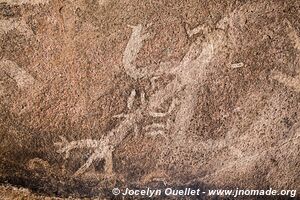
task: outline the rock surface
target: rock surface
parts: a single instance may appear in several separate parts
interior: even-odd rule
[[[0,0],[0,183],[29,188],[31,192],[53,197],[91,197],[111,198],[110,189],[116,187],[159,187],[163,185],[176,186],[265,189],[270,188],[300,190],[300,16],[300,1],[256,0],[226,0],[188,0],[184,1],[168,0],[141,1],[137,0],[78,0],[74,1],[50,0]]]

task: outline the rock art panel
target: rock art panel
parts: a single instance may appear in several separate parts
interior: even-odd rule
[[[186,187],[206,189],[219,188],[242,188],[257,189],[274,188],[299,190],[299,140],[300,86],[299,53],[300,49],[299,28],[299,4],[297,0],[287,3],[283,1],[148,1],[85,1],[1,0],[0,6],[0,134],[2,139],[0,143],[0,197],[9,199],[16,195],[39,199],[56,198],[113,198],[112,188],[133,188]]]

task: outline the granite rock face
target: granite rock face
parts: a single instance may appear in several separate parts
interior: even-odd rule
[[[45,196],[66,197],[110,197],[110,189],[116,187],[159,187],[163,185],[209,188],[229,188],[233,187],[257,189],[275,188],[280,189],[300,189],[300,0],[278,1],[188,0],[184,1],[160,0],[143,1],[135,0],[78,0],[74,1],[50,0],[0,0],[0,179],[1,183],[24,187]]]

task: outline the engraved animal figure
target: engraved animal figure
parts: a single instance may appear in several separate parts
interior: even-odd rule
[[[176,93],[183,92],[179,107],[176,116],[174,132],[178,136],[181,142],[185,132],[193,115],[194,106],[194,102],[196,98],[195,87],[199,81],[203,80],[210,69],[209,65],[213,61],[214,55],[218,53],[218,49],[226,42],[224,31],[219,29],[213,31],[207,35],[207,39],[204,42],[198,41],[191,45],[190,49],[180,63],[171,70],[160,68],[156,71],[148,71],[146,74],[147,69],[139,70],[133,63],[141,47],[143,42],[149,36],[143,33],[142,25],[130,26],[133,30],[132,34],[124,53],[123,62],[126,73],[134,79],[145,78],[154,78],[158,75],[165,73],[170,73],[175,74],[176,78],[169,83],[166,87],[158,90],[146,100],[144,91],[142,92],[141,99],[141,106],[133,110],[133,104],[136,94],[134,89],[129,96],[127,106],[131,112],[126,114],[122,113],[114,117],[125,118],[117,127],[113,129],[99,140],[94,140],[88,139],[68,142],[66,139],[61,137],[61,142],[54,143],[59,147],[58,153],[64,153],[67,160],[71,151],[80,148],[90,148],[95,150],[84,165],[79,168],[74,175],[80,175],[87,171],[94,161],[98,159],[105,159],[105,175],[112,175],[113,171],[113,165],[112,160],[113,152],[118,145],[124,140],[131,130],[137,130],[136,127],[141,122],[143,118],[148,116],[157,117],[163,117],[168,115],[175,110],[178,104],[178,100],[174,97]],[[156,136],[165,133],[161,130],[151,131],[151,129],[159,129],[170,128],[170,121],[167,121],[167,125],[159,124],[154,124],[144,127],[144,130],[150,130],[149,135]],[[167,112],[165,113],[155,112],[164,102],[170,98],[174,98]]]
[[[103,137],[99,140],[95,140],[89,139],[74,141],[68,142],[65,138],[61,137],[61,141],[54,144],[59,147],[58,153],[64,153],[66,160],[69,156],[71,151],[77,149],[85,148],[89,148],[94,149],[93,153],[89,158],[84,165],[79,168],[75,173],[74,176],[82,175],[92,164],[95,160],[99,160],[104,159],[105,161],[105,174],[109,176],[113,175],[113,162],[112,164],[113,155],[112,154],[115,149],[124,139],[132,128],[134,123],[142,119],[142,112],[143,108],[141,108],[132,113],[128,114],[119,126],[110,131],[107,135]]]
[[[141,97],[142,106],[136,110],[132,113],[115,115],[114,117],[119,118],[124,118],[120,125],[110,131],[107,135],[103,137],[99,140],[89,140],[91,139],[68,142],[65,138],[61,137],[61,141],[54,144],[59,147],[58,153],[65,153],[66,160],[69,157],[70,151],[80,148],[90,148],[94,149],[94,153],[90,157],[83,166],[82,166],[76,171],[75,176],[83,174],[92,164],[94,160],[101,159],[105,159],[105,175],[112,175],[113,171],[112,158],[112,153],[117,146],[121,143],[128,134],[131,129],[137,132],[136,125],[140,121],[142,120],[144,111],[146,110],[145,98],[142,92]],[[132,35],[124,52],[124,56],[123,61],[125,70],[130,71],[129,74],[135,79],[140,78],[144,76],[144,72],[133,69],[135,67],[132,63],[141,47],[141,43],[147,36],[141,36],[142,30],[142,26],[140,25],[136,27],[133,27],[133,31]],[[128,99],[127,106],[129,110],[132,110],[134,99],[135,101],[136,91],[132,90],[130,95]]]
[[[175,79],[169,83],[166,87],[158,91],[153,95],[149,99],[149,110],[154,110],[157,108],[169,98],[173,96],[177,93],[181,93],[180,101],[176,115],[173,132],[175,142],[182,143],[184,139],[187,128],[188,129],[189,125],[194,113],[194,108],[196,103],[197,97],[196,90],[198,84],[205,80],[207,74],[212,70],[211,65],[214,60],[215,54],[216,56],[225,44],[226,40],[226,36],[224,30],[220,29],[213,30],[210,33],[206,32],[207,28],[203,30],[206,35],[206,40],[202,42],[198,41],[192,44],[189,50],[180,63],[170,71],[175,75]]]

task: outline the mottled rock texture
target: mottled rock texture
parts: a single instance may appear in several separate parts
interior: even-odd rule
[[[176,186],[266,189],[270,187],[280,189],[300,189],[300,0],[266,0],[148,0],[0,0],[0,183],[29,188],[31,192],[54,197],[110,197],[110,189],[114,187],[158,187],[163,185]]]

